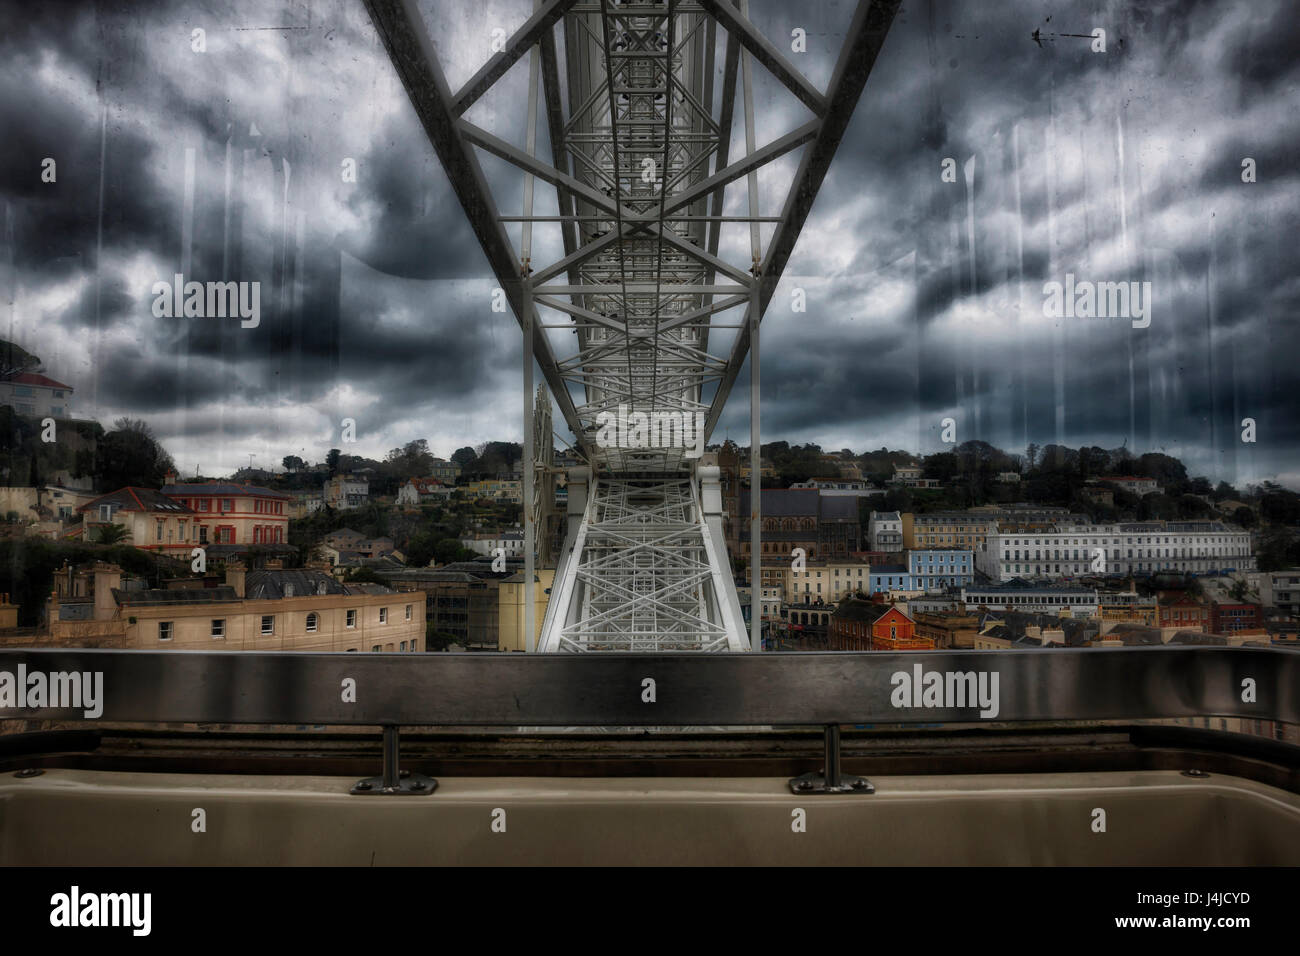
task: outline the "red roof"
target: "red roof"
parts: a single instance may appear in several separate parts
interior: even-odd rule
[[[72,390],[72,387],[52,379],[41,374],[29,372],[24,372],[8,376],[5,381],[12,383],[45,387],[57,389]]]

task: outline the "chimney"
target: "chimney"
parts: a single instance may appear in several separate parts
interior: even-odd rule
[[[232,561],[226,565],[226,585],[232,587],[239,598],[244,598],[246,591],[246,580],[247,568],[242,562]]]
[[[94,619],[99,620],[110,620],[116,612],[117,605],[112,594],[112,589],[121,587],[122,572],[120,567],[103,562],[96,562],[93,569],[94,583]]]

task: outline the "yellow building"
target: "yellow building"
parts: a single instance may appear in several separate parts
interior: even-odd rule
[[[499,612],[498,649],[502,651],[525,651],[523,636],[526,632],[525,611],[526,589],[524,572],[519,572],[501,581],[498,589]],[[534,576],[534,632],[532,646],[535,648],[542,629],[542,624],[555,574],[554,569],[537,569]]]
[[[150,488],[126,487],[83,503],[76,510],[84,516],[81,532],[82,540],[95,541],[101,528],[117,525],[124,529],[123,543],[142,549],[161,552],[188,558],[192,547],[207,543],[207,537],[201,535],[202,526],[199,516],[184,505]]]
[[[987,534],[996,531],[996,519],[986,515],[951,512],[938,512],[925,514],[902,513],[903,548],[907,550],[938,547],[963,548],[975,551],[982,548]]]
[[[935,649],[972,649],[979,630],[979,620],[975,614],[958,613],[940,614],[919,613],[912,615],[914,622],[914,634],[931,640]]]
[[[277,569],[249,572],[237,563],[228,568],[224,586],[204,588],[146,589],[123,587],[121,569],[100,562],[89,575],[82,572],[80,585],[60,588],[49,604],[50,636],[54,642],[77,647],[83,639],[98,645],[151,650],[201,650],[361,652],[418,652],[425,647],[425,595],[421,592],[397,592],[378,584],[341,584],[319,569]]]
[[[1103,593],[1099,595],[1099,604],[1098,617],[1104,621],[1140,623],[1149,626],[1157,626],[1158,605],[1155,597],[1141,597],[1134,592],[1124,593]]]
[[[827,603],[834,603],[860,590],[866,594],[869,590],[869,565],[865,562],[849,559],[806,560],[804,569],[798,572],[792,568],[792,562],[788,560],[778,567],[782,575],[782,580],[769,579],[767,565],[763,569],[763,586],[772,586],[779,583],[783,587],[786,600],[790,602],[814,602],[819,599]]]
[[[468,483],[456,489],[474,498],[486,498],[491,500],[518,503],[522,502],[522,486],[519,480],[482,480]]]

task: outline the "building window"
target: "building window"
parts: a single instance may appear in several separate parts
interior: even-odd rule
[[[346,627],[351,629],[356,627],[357,613],[356,609],[349,609],[346,613]]]
[[[400,652],[407,652],[407,641],[400,641]]]
[[[173,637],[173,622],[167,621],[160,621],[158,625],[158,639],[161,641],[171,641]]]
[[[262,635],[272,635],[274,632],[274,615],[263,615],[261,618],[261,631]]]
[[[382,651],[382,645],[377,644],[372,646],[372,652],[378,653]]]
[[[209,512],[209,500],[205,498],[198,500],[198,510],[201,512]]]
[[[233,510],[233,503],[232,499],[222,499],[222,512],[229,512]]]
[[[208,543],[208,526],[199,526],[198,529],[199,539],[199,543],[204,544]]]
[[[414,652],[418,651],[418,645],[417,640],[411,640],[410,642],[409,651]]]
[[[225,635],[225,619],[211,619],[211,639],[224,639]]]
[[[319,618],[317,613],[313,612],[307,615],[306,622],[306,630],[313,633],[317,631]]]
[[[409,604],[405,606],[405,620],[410,621],[412,618],[412,610],[413,606]]]
[[[385,607],[379,609],[379,623],[383,624],[387,623],[387,608]]]

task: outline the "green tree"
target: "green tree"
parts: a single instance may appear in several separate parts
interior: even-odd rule
[[[163,485],[167,472],[174,472],[174,461],[154,436],[148,424],[138,419],[121,418],[114,422],[113,428],[98,441],[96,456],[96,474],[102,489],[110,491],[126,486],[157,487]]]
[[[1258,521],[1252,509],[1243,506],[1236,509],[1233,513],[1232,519],[1234,523],[1243,528],[1249,529],[1257,527]]]
[[[329,477],[332,478],[338,473],[341,455],[340,450],[336,448],[331,448],[327,454],[325,461]]]
[[[105,545],[113,545],[124,541],[128,536],[128,532],[125,526],[120,524],[100,525],[92,532],[95,543]]]
[[[426,622],[426,651],[445,651],[458,639],[453,635],[436,630],[433,622]]]

